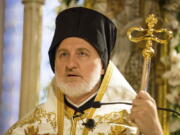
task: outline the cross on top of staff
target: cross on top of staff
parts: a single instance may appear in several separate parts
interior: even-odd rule
[[[146,19],[147,27],[147,29],[145,29],[141,27],[131,27],[127,32],[128,37],[130,41],[137,43],[142,41],[146,41],[145,49],[144,49],[142,53],[144,57],[152,57],[154,53],[154,51],[152,47],[152,43],[153,41],[158,43],[166,45],[168,42],[172,37],[172,32],[164,28],[158,29],[156,29],[154,28],[158,21],[158,20],[154,14],[150,14]],[[134,37],[133,38],[132,33],[136,31],[137,32],[145,32],[145,35],[138,37]],[[167,39],[161,39],[154,35],[157,34],[163,34],[163,33],[167,35]]]

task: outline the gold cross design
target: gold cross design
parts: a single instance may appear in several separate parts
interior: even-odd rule
[[[141,27],[132,27],[127,31],[127,35],[130,41],[137,43],[143,41],[147,42],[146,43],[144,48],[142,52],[142,54],[144,58],[143,72],[142,73],[141,86],[140,90],[147,90],[148,85],[148,81],[150,69],[151,58],[154,54],[154,49],[152,48],[153,44],[153,41],[158,43],[160,44],[164,44],[164,45],[168,44],[168,42],[172,37],[172,32],[164,28],[159,29],[155,29],[154,26],[157,24],[158,20],[154,14],[150,14],[147,18],[146,21],[147,25],[147,29],[145,29]],[[137,37],[133,37],[132,34],[134,32],[141,32],[146,34],[143,36]],[[161,39],[156,36],[156,34],[165,34],[167,37],[167,39]]]

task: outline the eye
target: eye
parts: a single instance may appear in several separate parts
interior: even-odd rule
[[[89,52],[86,50],[83,49],[78,51],[78,56],[83,57],[88,57],[89,56]]]
[[[80,54],[78,55],[82,56],[86,56],[89,55],[85,52],[82,51],[78,53]]]
[[[68,53],[66,52],[60,52],[59,55],[60,58],[67,57],[68,55]]]

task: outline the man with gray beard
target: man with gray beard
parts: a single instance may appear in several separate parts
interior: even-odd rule
[[[136,95],[134,91],[115,66],[110,60],[110,55],[115,44],[116,38],[116,27],[107,17],[96,11],[90,9],[79,7],[63,10],[56,18],[56,28],[51,46],[49,50],[49,56],[51,67],[55,75],[48,92],[48,98],[46,102],[36,107],[33,111],[18,122],[8,130],[7,135],[38,135],[42,134],[55,135],[135,135],[137,132],[137,128],[145,135],[163,135],[161,126],[158,118],[155,101],[148,93],[142,91]],[[99,102],[117,102],[118,100],[130,104],[132,101],[132,106],[126,105],[115,105],[101,106]]]

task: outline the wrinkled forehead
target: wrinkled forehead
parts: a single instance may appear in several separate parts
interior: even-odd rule
[[[80,49],[78,50],[86,49],[86,50],[99,56],[100,57],[95,47],[86,40],[82,38],[76,37],[67,37],[69,38],[65,38],[59,45],[57,49],[58,50],[62,49],[73,50]]]

